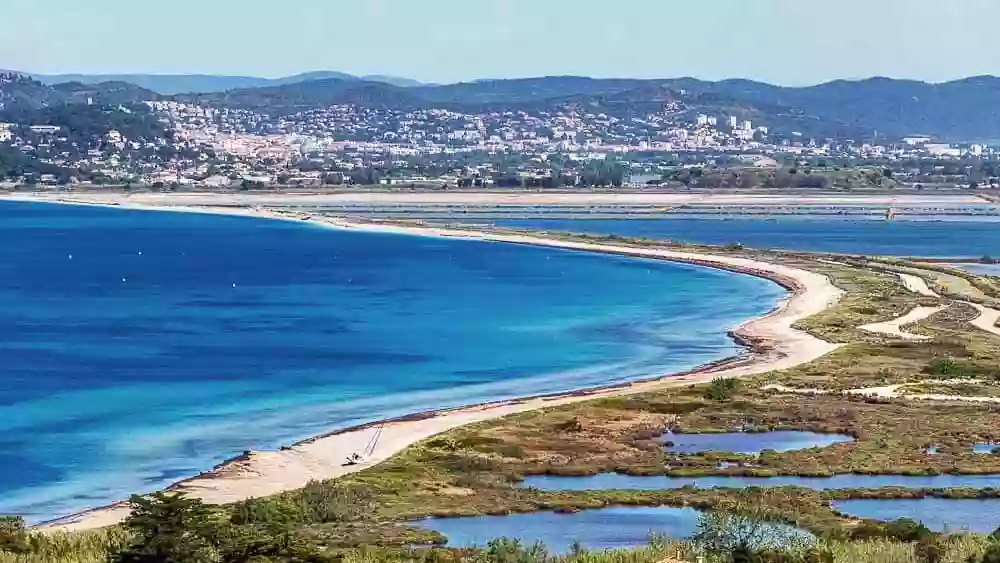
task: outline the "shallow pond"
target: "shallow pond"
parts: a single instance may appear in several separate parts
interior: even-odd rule
[[[681,453],[726,452],[751,455],[767,450],[782,452],[796,451],[817,447],[821,448],[840,443],[854,441],[851,436],[840,434],[825,434],[807,431],[774,431],[758,433],[739,432],[723,433],[691,434],[671,433],[665,434],[661,439],[669,444],[665,447],[668,452]]]
[[[448,547],[482,547],[495,538],[516,538],[529,547],[537,542],[543,543],[551,553],[566,554],[575,542],[579,542],[584,548],[597,550],[635,547],[647,544],[652,534],[679,539],[688,538],[696,532],[701,512],[691,508],[661,507],[610,507],[567,514],[548,512],[454,518],[433,518],[412,522],[416,526],[436,531],[448,537]],[[807,533],[788,526],[774,524],[772,538],[787,538],[791,535],[808,535]]]
[[[919,499],[858,500],[837,501],[832,503],[834,509],[850,516],[887,521],[903,518],[908,518],[919,521],[932,530],[937,531],[955,531],[966,530],[983,533],[992,533],[1000,524],[1000,499],[951,499],[925,498]]]
[[[720,488],[769,487],[794,486],[818,490],[843,489],[874,489],[886,487],[899,487],[915,489],[975,488],[1000,488],[1000,475],[946,475],[924,476],[880,475],[864,475],[846,474],[829,477],[801,477],[791,476],[769,477],[715,476],[693,477],[637,476],[614,474],[601,474],[587,477],[565,477],[544,475],[527,477],[522,483],[521,487],[530,487],[545,491],[624,490],[651,490],[676,489],[688,486],[704,489]]]
[[[990,454],[994,453],[998,449],[1000,449],[1000,445],[987,443],[977,443],[972,446],[973,452],[977,454]]]

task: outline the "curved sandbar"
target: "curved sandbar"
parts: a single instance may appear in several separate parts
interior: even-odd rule
[[[313,480],[331,479],[368,468],[387,459],[416,442],[461,426],[521,412],[594,399],[653,391],[664,387],[708,382],[715,377],[738,377],[790,368],[814,360],[840,347],[793,328],[794,323],[821,312],[836,303],[843,294],[826,276],[798,268],[744,258],[676,251],[665,249],[564,240],[542,236],[484,231],[350,222],[319,217],[308,219],[313,224],[333,228],[522,244],[674,261],[723,269],[770,279],[790,289],[793,294],[768,315],[746,322],[732,331],[732,336],[752,349],[747,355],[711,364],[690,372],[644,381],[547,396],[533,397],[416,414],[307,439],[281,451],[251,452],[222,464],[211,471],[171,486],[168,490],[184,492],[213,504],[223,504],[300,488]],[[129,507],[121,502],[44,524],[37,529],[70,531],[96,528],[119,523],[129,514]],[[243,215],[301,221],[303,217],[262,210],[164,207],[155,208],[124,205],[120,207]],[[363,451],[380,427],[382,432],[373,453],[360,464],[346,467],[342,463],[351,453]]]

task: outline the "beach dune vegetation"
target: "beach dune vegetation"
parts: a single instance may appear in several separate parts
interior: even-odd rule
[[[735,397],[741,388],[742,384],[739,379],[728,377],[715,378],[705,389],[705,398],[718,402],[729,402]]]

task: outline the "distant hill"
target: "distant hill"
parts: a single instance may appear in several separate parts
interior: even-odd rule
[[[544,111],[571,106],[587,111],[625,117],[660,111],[670,104],[684,111],[731,115],[744,119],[765,120],[774,127],[818,135],[827,131],[837,135],[861,135],[865,132],[851,125],[833,123],[818,116],[807,115],[799,109],[764,99],[752,99],[709,88],[710,83],[701,83],[697,89],[681,88],[687,83],[668,80],[595,79],[583,77],[544,77],[528,79],[485,81],[444,85],[400,87],[389,84],[336,78],[313,80],[270,87],[241,89],[218,93],[186,94],[174,96],[178,100],[200,104],[236,107],[277,115],[303,111],[334,105],[347,104],[404,110],[442,108],[475,113],[501,111]]]
[[[361,77],[334,71],[316,71],[278,78],[265,78],[249,76],[237,76],[190,74],[99,74],[95,75],[77,74],[43,75],[27,73],[45,85],[54,85],[71,82],[90,84],[109,82],[126,82],[165,95],[171,95],[185,93],[212,93],[238,89],[258,88],[298,83],[316,80],[335,79],[380,82],[404,87],[421,85],[418,81],[399,77],[376,75]]]
[[[924,133],[955,141],[1000,140],[1000,77],[980,76],[940,84],[877,77],[858,81],[839,80],[815,86],[799,88],[780,87],[746,80],[728,80],[714,82],[686,79],[667,81],[670,86],[700,92],[715,92],[753,104],[774,104],[798,109],[803,113],[846,127],[877,131],[881,135],[897,136]]]
[[[412,109],[423,107],[428,102],[410,93],[410,89],[377,82],[370,82],[351,79],[329,78],[275,86],[232,90],[224,92],[187,94],[176,95],[174,99],[191,103],[251,109],[263,113],[284,114],[341,104],[352,104],[361,106]]]
[[[95,84],[85,84],[73,82],[49,86],[25,76],[17,75],[4,75],[0,80],[0,111],[31,110],[55,106],[79,104],[108,105],[131,104],[159,99],[161,95],[127,82],[107,82]]]
[[[333,71],[317,71],[276,79],[233,76],[205,76],[201,75],[41,76],[41,82],[58,86],[51,92],[27,88],[20,97],[44,103],[52,95],[56,100],[91,96],[103,100],[118,97],[128,100],[159,94],[197,103],[228,105],[277,114],[347,103],[403,109],[442,107],[459,111],[544,110],[571,104],[607,113],[622,114],[655,111],[666,103],[680,102],[689,110],[761,121],[779,132],[799,132],[806,136],[864,139],[926,134],[950,141],[1000,140],[1000,77],[981,76],[939,84],[883,78],[852,81],[840,80],[809,87],[783,87],[742,79],[707,81],[691,78],[655,79],[599,79],[577,76],[554,76],[519,79],[499,79],[440,85],[421,84],[415,81],[386,76],[357,77]],[[95,94],[85,94],[88,87],[96,88]]]

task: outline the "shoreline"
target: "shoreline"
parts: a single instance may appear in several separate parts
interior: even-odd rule
[[[740,377],[790,368],[814,360],[841,347],[792,328],[795,323],[835,304],[844,294],[824,275],[798,268],[751,259],[674,250],[566,240],[539,235],[501,233],[465,228],[445,228],[357,221],[254,208],[132,205],[124,195],[113,203],[45,197],[0,197],[0,201],[87,205],[125,209],[233,215],[307,223],[324,228],[538,246],[676,262],[717,269],[768,279],[792,292],[766,315],[743,322],[727,334],[738,344],[747,348],[746,352],[703,365],[686,372],[660,375],[640,380],[562,392],[414,413],[312,436],[276,451],[255,451],[236,456],[199,475],[175,483],[164,490],[189,494],[211,504],[224,504],[300,488],[310,481],[330,479],[360,471],[386,460],[415,443],[454,428],[523,412],[601,398],[643,393],[667,387],[705,383],[716,377]],[[43,531],[73,531],[100,528],[121,522],[130,512],[127,502],[122,501],[39,524],[32,529]],[[382,433],[374,452],[360,464],[345,467],[343,463],[350,454],[364,450],[377,428]]]

